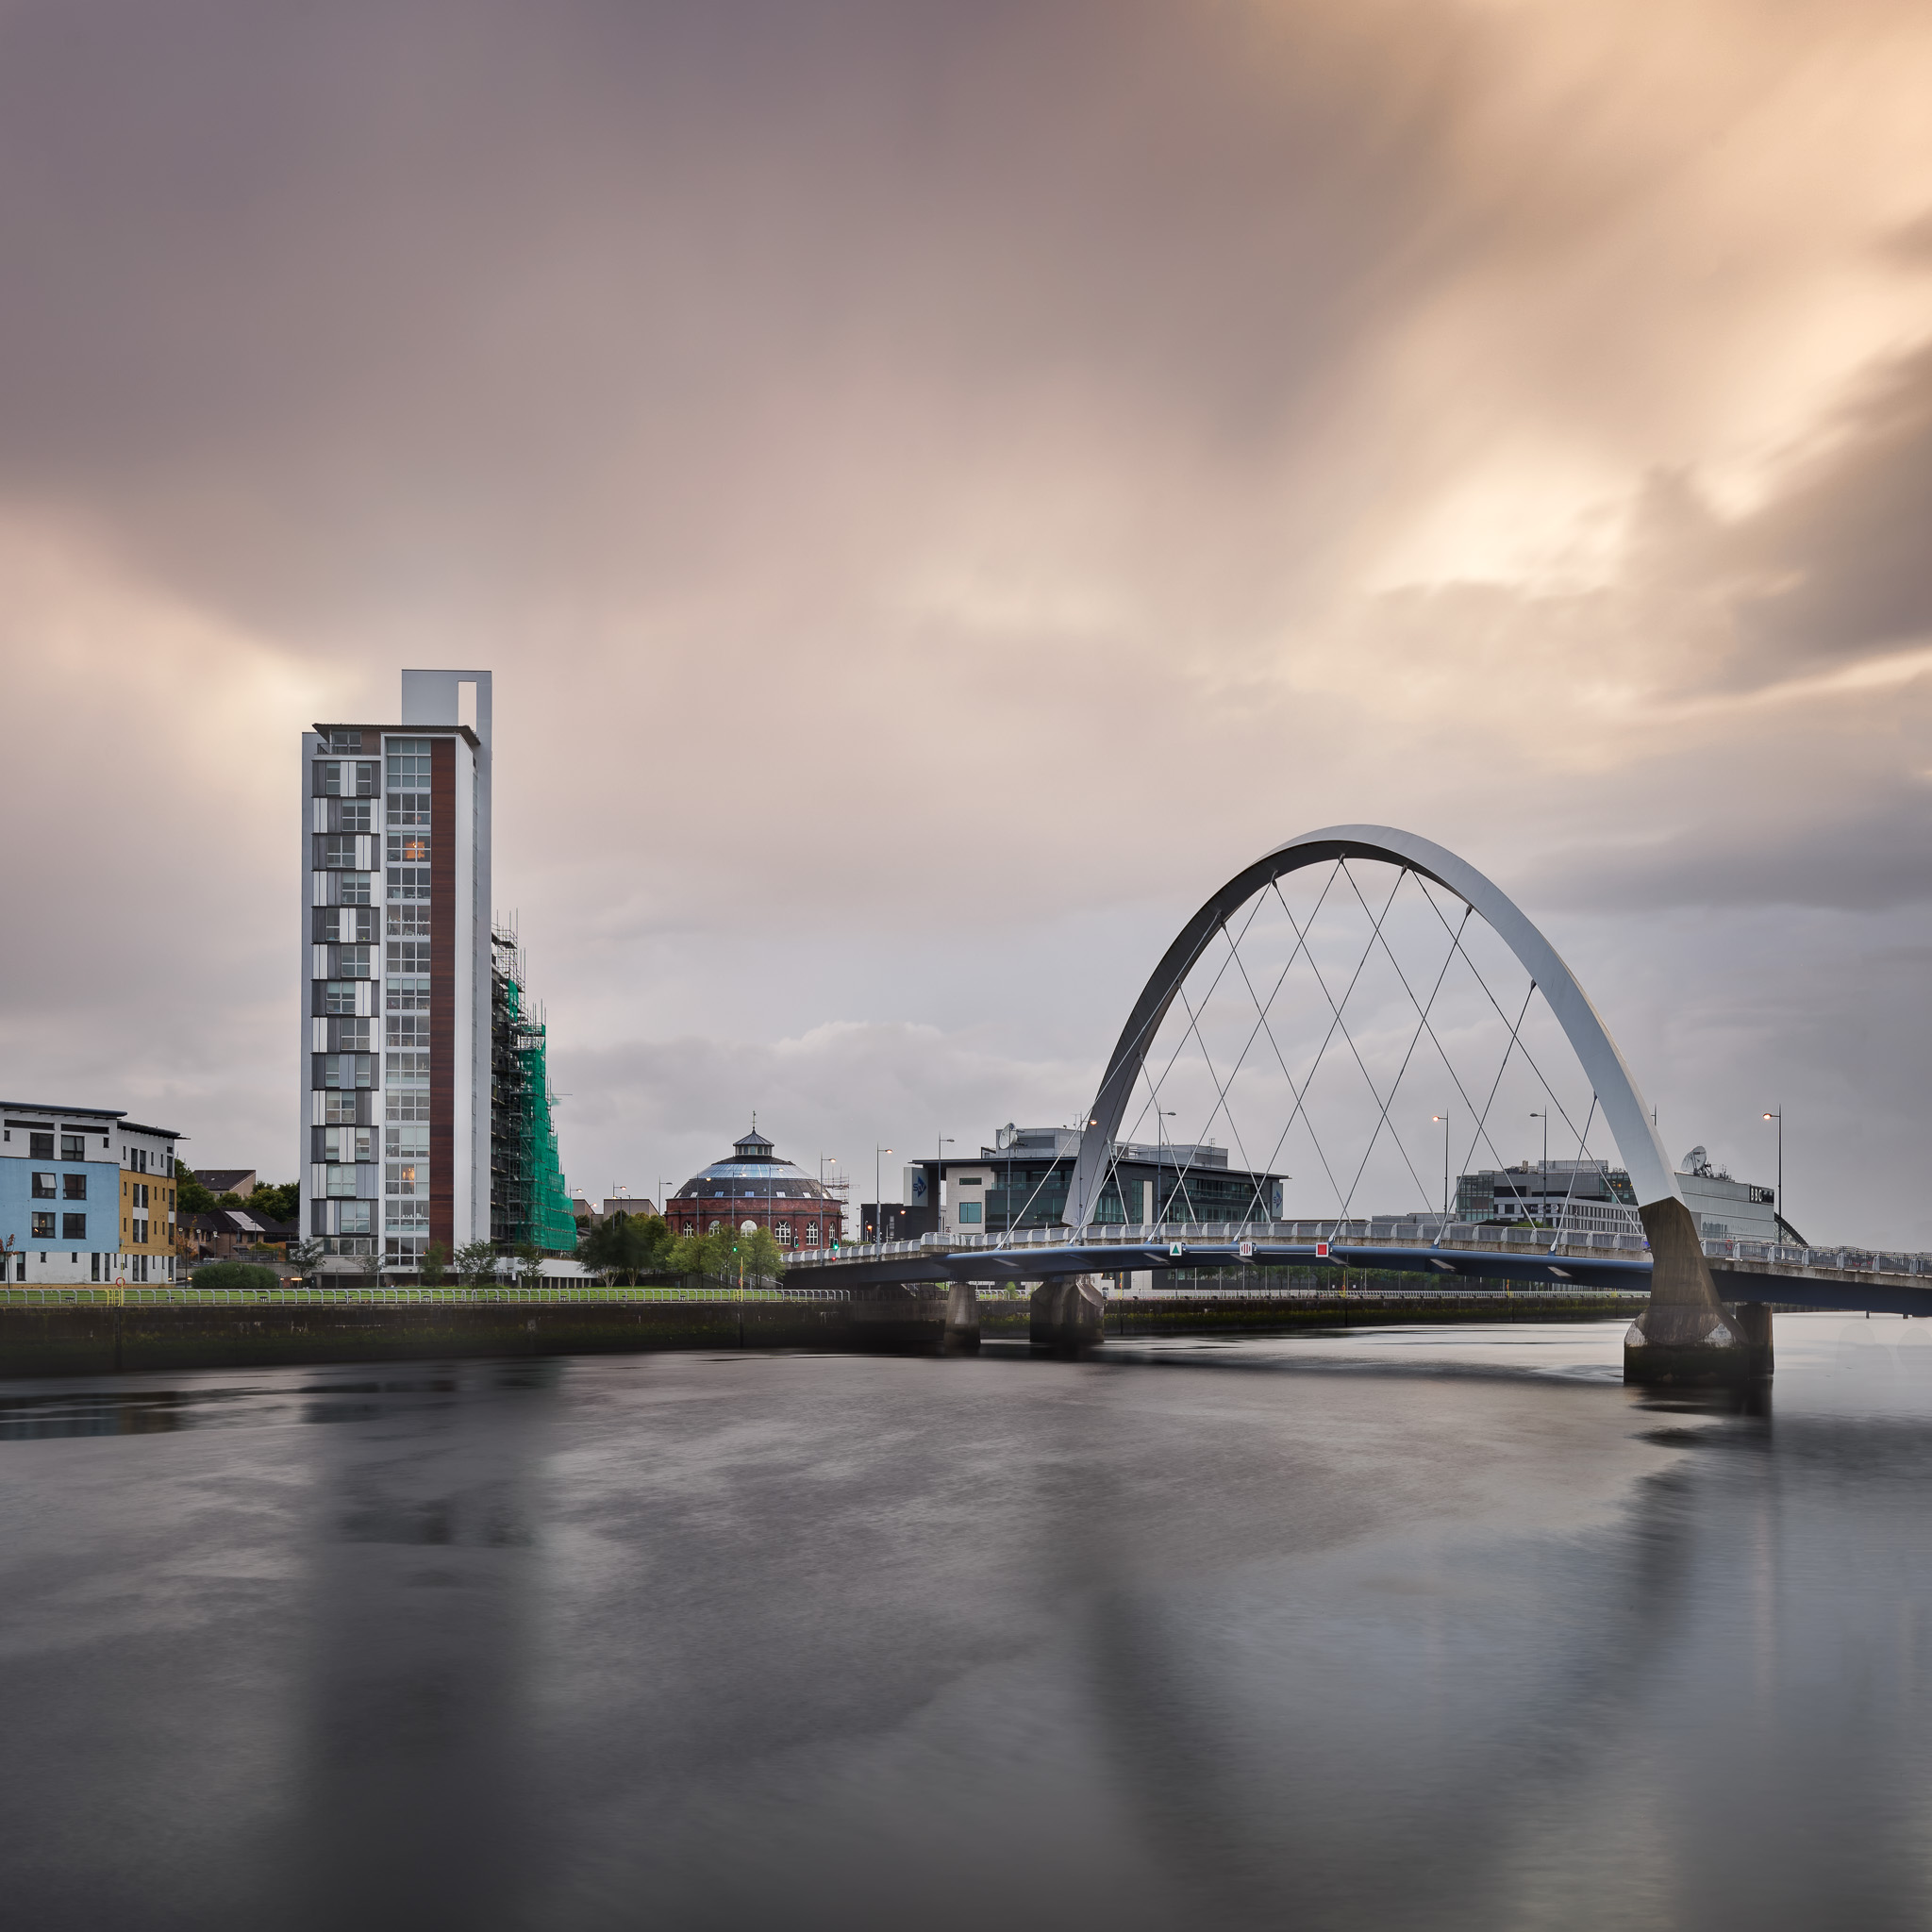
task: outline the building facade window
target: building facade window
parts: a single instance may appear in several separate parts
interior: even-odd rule
[[[53,1212],[33,1212],[31,1219],[31,1228],[33,1239],[54,1239],[56,1217]]]
[[[430,931],[430,910],[426,905],[399,905],[389,908],[387,918],[387,934],[391,939],[421,936],[426,939]]]
[[[425,832],[390,832],[387,841],[387,861],[391,864],[427,864],[431,861],[430,838]]]
[[[335,729],[330,732],[330,750],[336,753],[358,752],[362,748],[362,733],[358,729]]]
[[[88,1198],[88,1176],[84,1174],[70,1174],[62,1176],[63,1198],[70,1200],[84,1200]]]
[[[37,1159],[51,1159],[55,1158],[54,1149],[55,1138],[52,1131],[44,1132],[32,1132],[29,1136],[29,1158]]]
[[[391,866],[388,870],[388,900],[392,903],[427,901],[430,897],[431,879],[429,868],[425,866]]]
[[[358,838],[352,834],[331,834],[322,836],[322,867],[326,870],[358,870]]]
[[[357,1172],[355,1165],[329,1165],[325,1171],[325,1191],[328,1196],[354,1198],[358,1193]]]
[[[87,1215],[83,1213],[65,1213],[62,1217],[62,1240],[67,1241],[85,1241],[87,1234]]]
[[[61,1150],[60,1158],[69,1161],[78,1161],[86,1159],[85,1137],[78,1134],[62,1134],[60,1141]]]
[[[57,1197],[57,1176],[54,1172],[37,1172],[31,1174],[31,1198],[52,1200]]]
[[[325,982],[323,1004],[323,1012],[327,1015],[354,1015],[357,1011],[358,992],[356,982],[342,980]]]

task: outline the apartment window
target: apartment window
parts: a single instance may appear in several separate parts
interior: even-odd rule
[[[336,1024],[337,1038],[332,1043],[341,1050],[366,1052],[372,1048],[372,1020],[366,1017],[339,1019]]]
[[[357,1120],[358,1103],[353,1092],[325,1092],[323,1099],[323,1121],[327,1124],[352,1124]]]
[[[385,996],[388,1009],[391,1012],[426,1012],[430,1010],[430,991],[428,977],[423,974],[397,974],[391,965],[391,973],[386,983]],[[391,948],[391,956],[397,949]]]
[[[374,1128],[370,1126],[345,1126],[325,1129],[325,1160],[331,1162],[352,1163],[374,1158]]]
[[[410,1197],[426,1192],[427,1185],[426,1168],[415,1161],[387,1162],[385,1170],[385,1195]]]
[[[430,1069],[428,1053],[392,1053],[388,1056],[387,1065],[390,1083],[426,1090]]]
[[[373,910],[361,908],[349,907],[324,908],[319,917],[319,937],[322,941],[350,943],[372,941],[375,938]]]
[[[387,859],[390,864],[426,864],[430,859],[430,838],[426,832],[390,832],[387,837]]]
[[[358,762],[355,768],[356,795],[373,799],[378,790],[376,784],[378,766],[374,760]]]
[[[391,1123],[427,1123],[429,1119],[429,1098],[426,1092],[399,1091],[392,1087],[387,1097],[387,1120]]]
[[[339,1208],[340,1230],[342,1234],[368,1236],[373,1232],[372,1220],[373,1203],[364,1201],[342,1203]]]
[[[425,1159],[428,1154],[428,1128],[426,1124],[387,1125],[385,1137],[387,1158],[391,1159]]]
[[[352,1015],[356,1012],[358,998],[358,984],[349,980],[326,981],[324,991],[323,1011],[330,1015]]]
[[[367,1088],[375,1085],[373,1057],[350,1052],[322,1056],[322,1087],[345,1090],[353,1088]]]
[[[391,939],[417,936],[427,937],[430,931],[430,914],[428,907],[410,905],[390,908],[387,916],[387,932]]]
[[[62,1134],[60,1141],[61,1151],[59,1158],[63,1160],[74,1161],[85,1160],[86,1156],[84,1137],[79,1133]]]
[[[388,948],[388,970],[390,974],[427,974],[430,969],[430,944],[425,941],[399,943],[391,942]]]
[[[372,904],[372,887],[370,874],[363,873],[346,873],[340,875],[339,886],[339,901],[345,906],[368,906]]]
[[[316,794],[322,796],[340,796],[341,790],[341,764],[331,760],[317,760],[314,768]]]
[[[91,1279],[95,1282],[100,1282],[102,1275],[102,1262],[103,1257],[99,1251],[94,1251],[91,1256],[92,1270]]]
[[[62,1176],[62,1186],[63,1197],[68,1200],[85,1200],[88,1196],[88,1176],[84,1174],[69,1174]]]
[[[388,1230],[402,1230],[426,1229],[428,1223],[428,1202],[425,1199],[392,1199],[385,1202],[385,1225]]]
[[[359,801],[348,800],[339,807],[340,821],[336,829],[344,833],[369,833],[373,831],[373,801],[365,800]]]
[[[373,956],[375,949],[372,945],[356,944],[341,946],[339,972],[344,978],[372,977],[375,970]]]
[[[426,1014],[391,1014],[386,1020],[386,1044],[391,1048],[417,1049],[425,1054],[430,1045],[430,1020]]]
[[[85,1212],[75,1213],[63,1213],[62,1218],[62,1241],[84,1241],[87,1237],[87,1216]]]
[[[331,730],[329,747],[333,753],[359,752],[362,747],[362,733],[358,730]]]
[[[44,1132],[32,1132],[29,1136],[29,1158],[51,1159],[55,1158],[54,1149],[55,1137],[52,1131]]]
[[[325,1169],[325,1194],[330,1197],[341,1197],[354,1198],[357,1193],[357,1174],[354,1165],[331,1165]]]
[[[387,764],[387,789],[391,791],[428,791],[431,782],[431,757],[429,740],[397,739],[389,740]]]
[[[321,862],[324,869],[355,869],[358,863],[356,836],[352,834],[328,834],[322,837],[323,855]]]
[[[417,902],[429,900],[431,885],[430,873],[427,866],[391,866],[388,870],[388,897],[391,902]]]
[[[38,1199],[53,1199],[57,1197],[57,1176],[55,1173],[35,1171],[31,1177],[31,1197]]]
[[[387,823],[390,828],[428,828],[432,824],[430,795],[425,792],[390,792],[387,804]]]

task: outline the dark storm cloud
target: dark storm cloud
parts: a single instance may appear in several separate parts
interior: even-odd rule
[[[946,498],[1010,437],[1056,426],[1117,448],[1125,425],[1240,464],[1259,458],[1336,381],[1354,333],[1398,291],[1445,120],[1455,37],[1410,11],[1397,58],[1362,17],[1140,5],[726,4],[694,7],[69,5],[12,8],[0,25],[0,230],[10,291],[0,336],[0,461],[13,491],[60,495],[197,592],[302,625],[329,598],[381,601],[424,588],[688,579],[756,541],[771,560],[859,527],[873,543],[913,504]]]
[[[1922,350],[1876,372],[1819,455],[1761,510],[1741,522],[1731,534],[1735,554],[1768,584],[1743,597],[1738,614],[1754,672],[1761,675],[1840,661],[1932,639],[1932,350]]]

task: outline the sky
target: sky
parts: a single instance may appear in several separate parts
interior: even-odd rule
[[[118,1108],[189,1134],[192,1161],[295,1171],[298,737],[316,719],[394,717],[403,665],[490,666],[496,681],[496,905],[516,918],[549,1024],[564,1165],[576,1187],[656,1194],[758,1123],[808,1168],[835,1154],[869,1196],[874,1163],[1081,1115],[1133,996],[1189,912],[1261,850],[1318,824],[1388,823],[1448,844],[1509,891],[1570,960],[1633,1065],[1667,1140],[1768,1180],[1781,1105],[1789,1214],[1810,1238],[1930,1248],[1932,860],[1932,12],[1902,0],[983,0],[605,1],[5,1],[0,15],[0,650],[11,836],[0,843],[0,1066],[18,1097]]]

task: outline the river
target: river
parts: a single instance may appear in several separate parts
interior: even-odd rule
[[[25,1927],[800,1928],[950,1927],[1925,1927],[1932,1916],[1932,1331],[1909,1321],[1778,1316],[1775,1393],[1749,1410],[1624,1390],[1617,1324],[1107,1344],[1095,1361],[701,1354],[5,1384],[0,1391],[0,1570],[7,1919]]]

